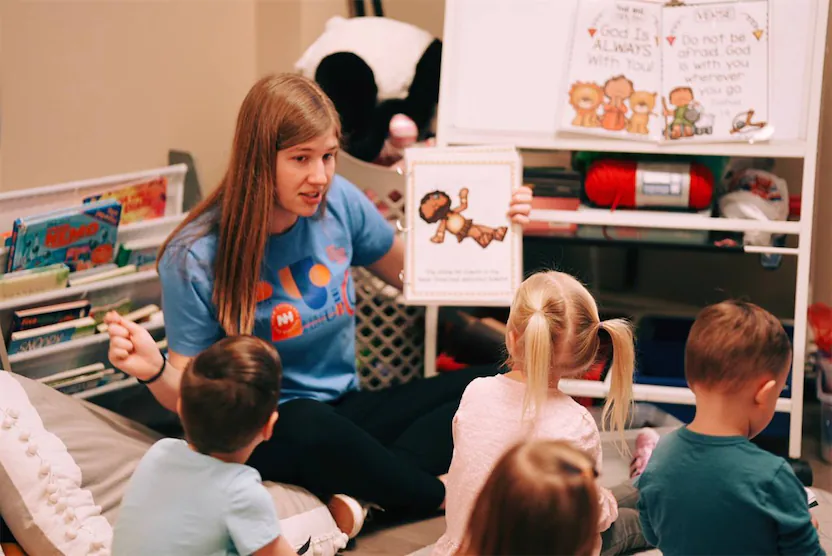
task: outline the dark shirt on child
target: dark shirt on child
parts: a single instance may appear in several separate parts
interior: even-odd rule
[[[824,555],[817,532],[811,522],[805,489],[785,460],[759,448],[743,436],[718,437],[699,434],[682,427],[661,439],[637,485],[640,492],[638,508],[645,538],[666,556],[683,555],[755,555],[788,554],[804,556]]]

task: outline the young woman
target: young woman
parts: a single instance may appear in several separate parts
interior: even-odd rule
[[[226,335],[253,334],[276,344],[284,368],[279,420],[271,440],[257,448],[248,463],[258,469],[264,479],[297,484],[325,497],[340,492],[388,510],[423,513],[436,511],[444,504],[445,487],[438,477],[447,472],[452,453],[451,421],[464,388],[474,377],[497,372],[494,368],[465,370],[380,391],[360,391],[355,366],[354,292],[350,266],[365,266],[387,283],[400,288],[404,249],[400,239],[363,192],[333,172],[341,136],[339,118],[331,102],[313,81],[294,74],[265,77],[254,85],[241,106],[228,169],[218,188],[190,214],[162,247],[158,263],[169,350],[167,363],[144,330],[110,314],[110,359],[116,367],[149,383],[150,390],[165,407],[175,408],[181,372],[193,357]],[[525,186],[515,193],[508,213],[515,222],[526,222],[532,194]],[[345,502],[355,526],[345,528],[356,533],[364,513],[346,496],[333,500]]]

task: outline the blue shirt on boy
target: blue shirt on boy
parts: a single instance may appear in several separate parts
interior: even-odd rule
[[[287,232],[269,237],[261,271],[254,334],[275,344],[282,360],[283,372],[280,403],[297,398],[310,398],[329,402],[358,387],[355,363],[355,295],[350,266],[366,266],[379,260],[392,246],[394,230],[363,192],[347,180],[336,175],[331,182],[323,217],[301,218]],[[194,356],[222,338],[224,334],[216,318],[216,308],[212,301],[214,266],[218,235],[213,231],[178,250],[175,239],[162,258],[159,267],[163,291],[162,298],[169,349],[181,355]]]
[[[706,554],[727,556],[781,554],[812,556],[825,554],[820,546],[817,532],[811,522],[806,491],[787,462],[783,459],[761,449],[742,436],[721,437],[702,435],[683,427],[665,436],[658,444],[644,472],[638,479],[639,499],[638,507],[645,539],[660,550],[665,556]]]
[[[278,537],[281,531],[273,500],[261,482],[260,474],[248,465],[229,463],[193,451],[184,440],[166,438],[154,444],[139,463],[128,485],[114,530],[112,553],[119,556],[168,556],[194,554],[209,556],[251,555]]]

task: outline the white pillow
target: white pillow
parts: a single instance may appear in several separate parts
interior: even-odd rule
[[[148,448],[159,439],[159,435],[139,424],[95,405],[79,401],[42,384],[18,375],[0,371],[0,512],[20,546],[32,556],[108,554],[112,538],[112,529],[129,477]],[[309,543],[305,556],[332,556],[346,546],[347,538],[337,527],[326,507],[318,498],[302,488],[267,482],[266,486],[274,499],[284,535],[297,551]],[[82,524],[75,539],[66,539],[67,522],[66,511],[58,512],[56,506],[50,503],[46,489],[47,479],[39,475],[40,465],[33,465],[33,458],[42,458],[50,464],[51,476],[60,477],[60,492],[68,494],[67,505],[74,508],[75,520]],[[16,417],[9,418],[12,428],[4,428],[4,416],[9,408]],[[94,541],[105,545],[96,552],[87,551]],[[37,446],[37,456],[28,456],[29,445]],[[19,439],[23,430],[30,432],[26,441]]]
[[[26,552],[39,555],[56,554],[75,555],[108,554],[112,539],[112,529],[88,490],[82,487],[82,473],[59,438],[45,429],[36,409],[32,405],[22,387],[7,372],[0,372],[0,511],[10,529]]]

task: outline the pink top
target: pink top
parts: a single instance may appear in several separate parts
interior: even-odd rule
[[[585,408],[557,389],[551,389],[536,421],[527,424],[520,420],[526,385],[501,375],[490,377],[476,379],[466,388],[453,421],[454,452],[447,480],[446,509],[446,531],[436,544],[432,553],[435,556],[449,556],[455,553],[462,539],[473,503],[497,461],[508,448],[527,437],[568,441],[586,452],[595,460],[597,472],[601,472],[601,444],[599,431],[595,421]],[[599,501],[601,512],[598,528],[599,532],[605,531],[618,516],[618,508],[615,498],[609,490],[599,487]]]

